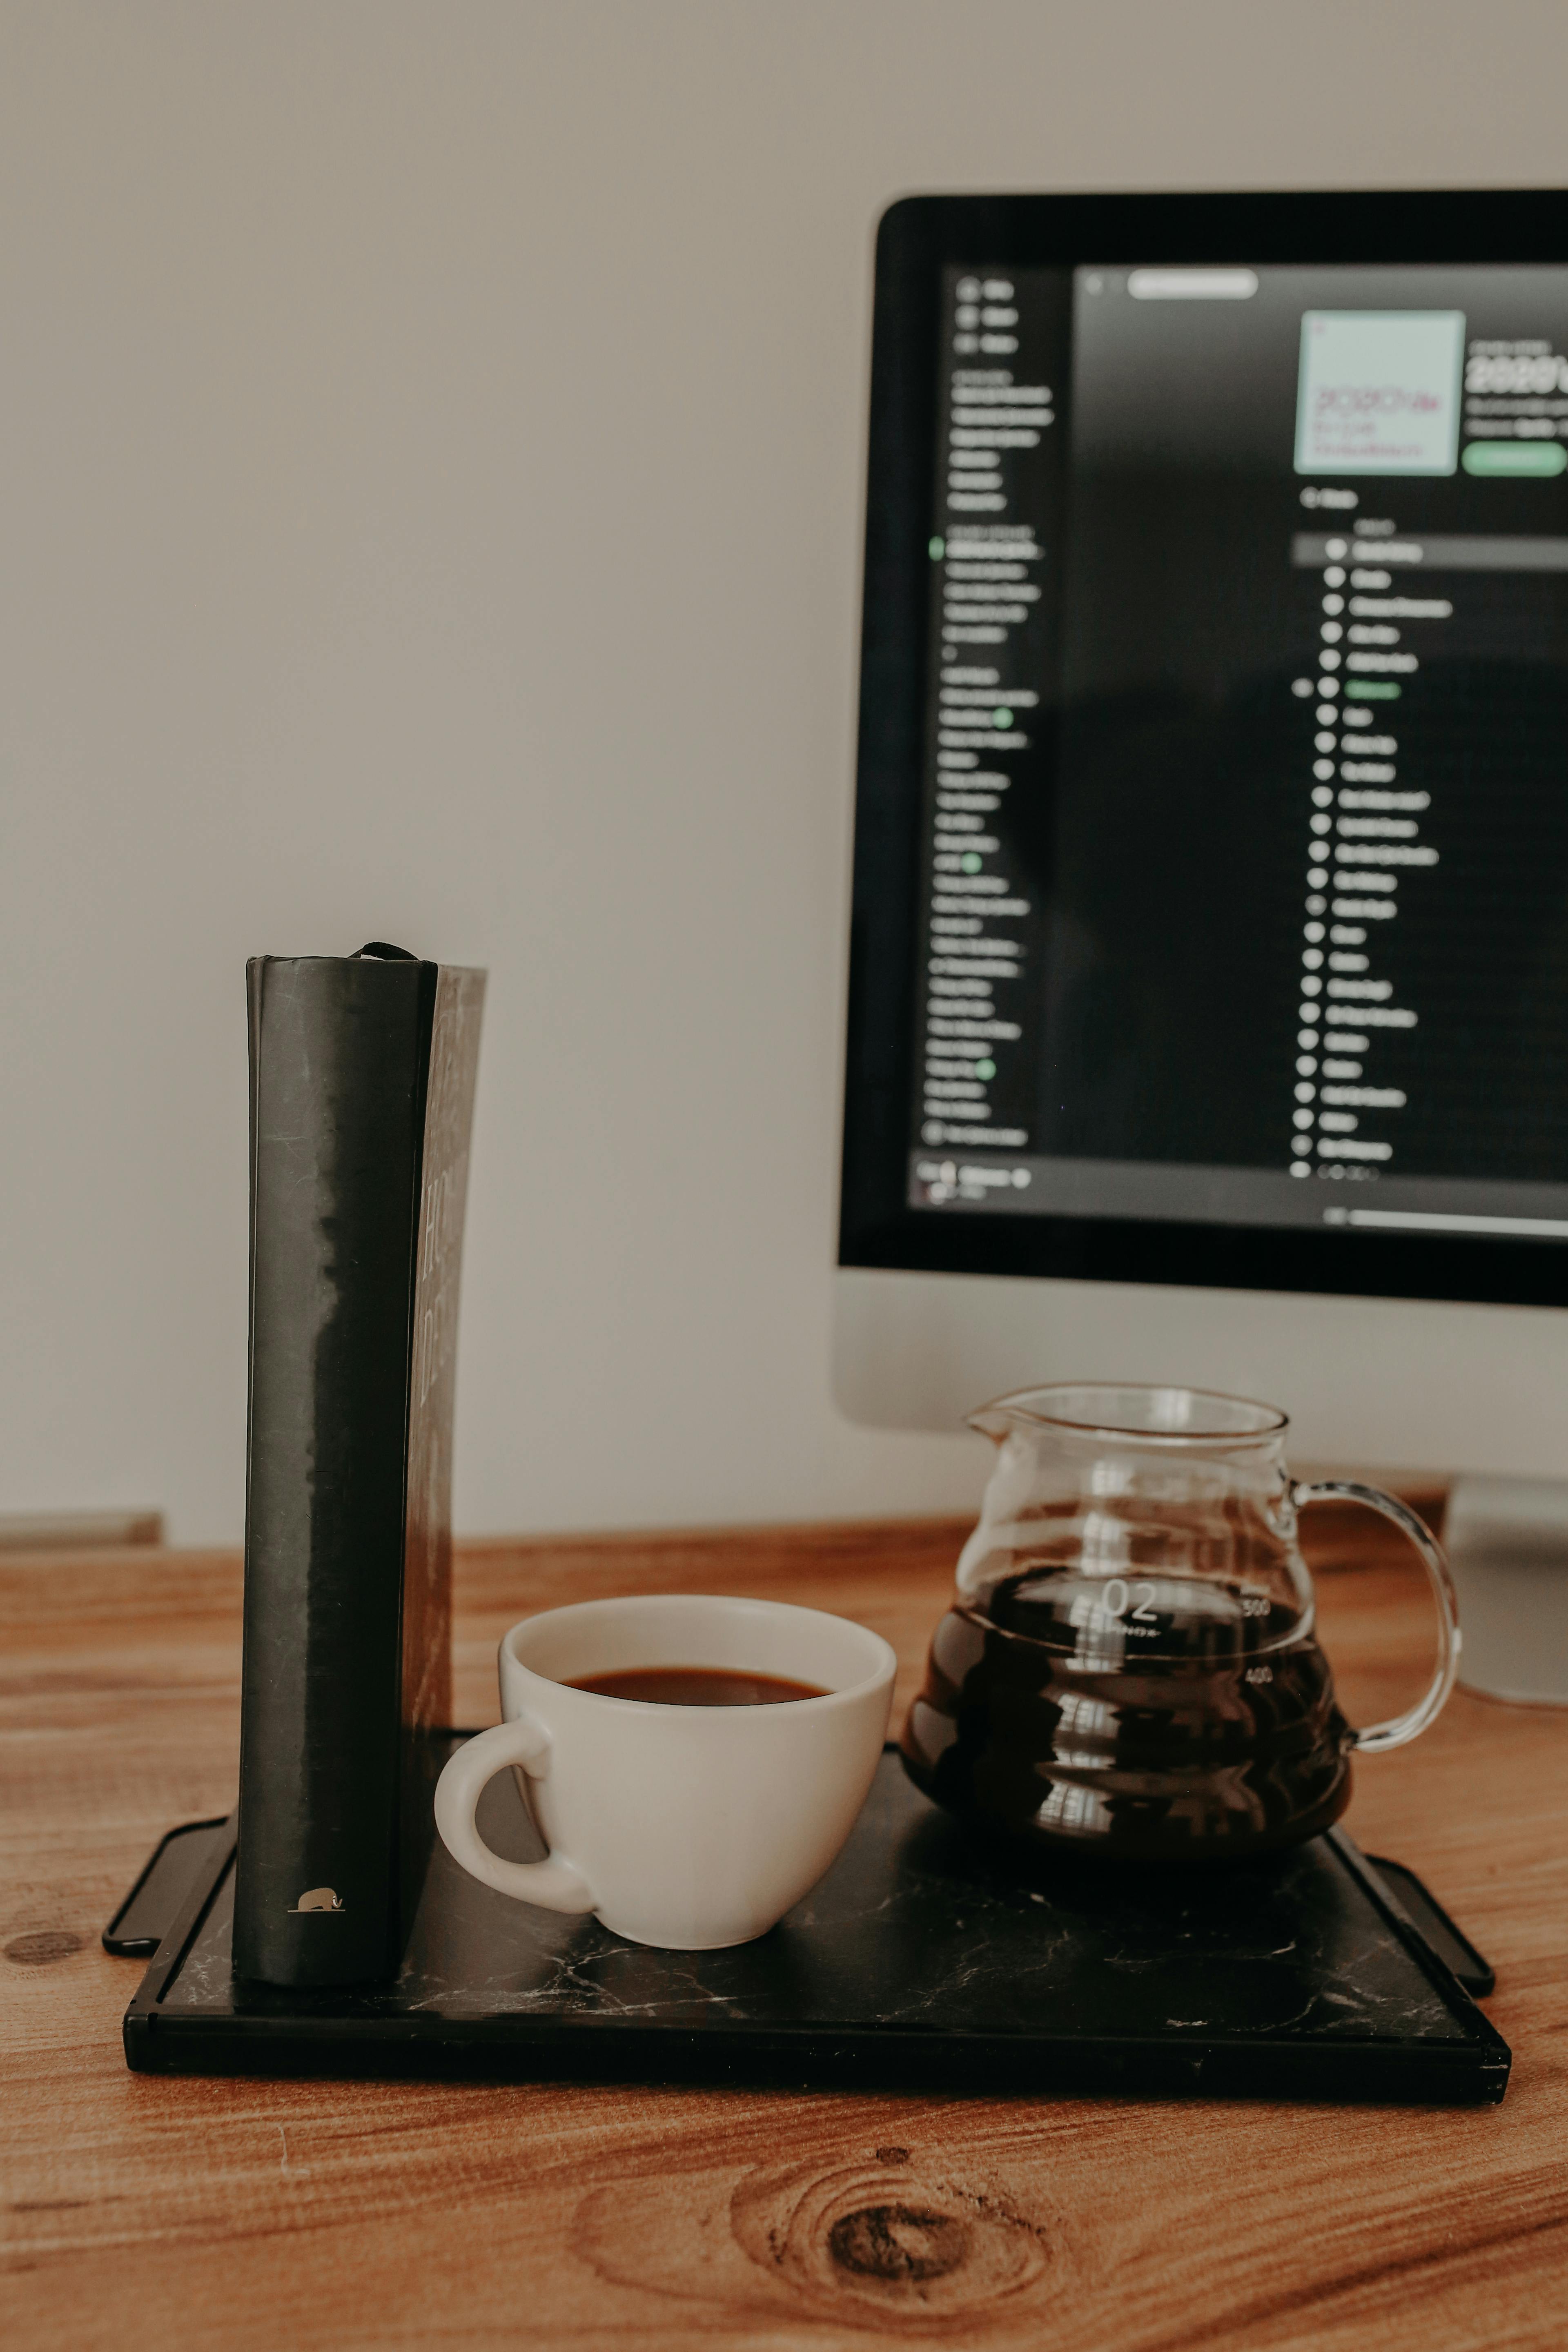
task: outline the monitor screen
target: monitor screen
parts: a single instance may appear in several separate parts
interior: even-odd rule
[[[1247,199],[1235,199],[1229,257],[1176,262],[1121,242],[1041,261],[962,237],[961,217],[926,264],[920,351],[930,390],[896,419],[907,545],[923,541],[919,607],[887,549],[868,567],[867,683],[874,719],[907,699],[900,793],[882,728],[863,757],[858,909],[896,889],[903,912],[872,928],[910,967],[902,992],[859,971],[850,1064],[849,1152],[868,1054],[884,1097],[895,1065],[903,1101],[880,1108],[881,1215],[870,1214],[865,1153],[845,1201],[880,1261],[1545,1298],[1568,1264],[1568,262],[1272,259],[1247,243]],[[1001,1223],[1019,1244],[928,1244],[922,1233]],[[1074,1247],[1073,1224],[1120,1229],[1131,1253]],[[921,639],[900,663],[884,659],[898,626]],[[881,856],[897,802],[908,854]],[[898,336],[898,304],[881,301],[879,338]],[[1343,1243],[1420,1243],[1371,1258]],[[1183,1244],[1210,1229],[1201,1265]]]

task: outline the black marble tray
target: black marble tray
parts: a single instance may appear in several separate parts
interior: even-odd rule
[[[848,1844],[824,1882],[765,1938],[725,1952],[680,1955],[625,1943],[590,1918],[563,1916],[509,1900],[477,1884],[438,1847],[400,1976],[389,1985],[348,1991],[290,1993],[236,1980],[231,1967],[233,1826],[196,1853],[195,1875],[123,2022],[128,2063],[153,2073],[456,2075],[1034,2092],[1081,2089],[1458,2104],[1501,2100],[1511,2053],[1378,1872],[1339,1830],[1265,1864],[1181,1875],[1065,1861],[1019,1869],[976,1851],[954,1822],[914,1791],[889,1749]],[[479,1826],[495,1851],[523,1860],[542,1852],[513,1777],[500,1774],[485,1792]]]

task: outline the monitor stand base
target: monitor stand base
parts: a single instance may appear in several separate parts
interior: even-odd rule
[[[1459,1666],[1460,1685],[1486,1696],[1524,1703],[1568,1706],[1568,1481],[1464,1475],[1454,1481],[1445,1521],[1445,1542],[1458,1597],[1463,1645]]]

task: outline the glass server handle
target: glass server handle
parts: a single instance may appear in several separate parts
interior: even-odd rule
[[[1381,1490],[1356,1483],[1328,1481],[1293,1486],[1292,1499],[1298,1510],[1326,1500],[1347,1500],[1363,1505],[1397,1525],[1420,1553],[1428,1575],[1438,1616],[1438,1655],[1433,1680],[1423,1696],[1405,1714],[1352,1734],[1353,1747],[1360,1752],[1386,1751],[1411,1741],[1429,1727],[1446,1703],[1456,1679],[1461,1646],[1455,1591],[1445,1555],[1420,1518],[1399,1500]]]

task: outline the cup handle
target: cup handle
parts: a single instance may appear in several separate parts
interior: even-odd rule
[[[1292,1501],[1298,1511],[1309,1505],[1331,1499],[1355,1501],[1375,1511],[1400,1528],[1420,1553],[1430,1580],[1438,1617],[1438,1659],[1433,1680],[1422,1698],[1405,1714],[1351,1735],[1351,1745],[1362,1752],[1385,1751],[1408,1743],[1429,1727],[1447,1701],[1456,1679],[1462,1639],[1458,1621],[1457,1597],[1444,1553],[1425,1525],[1405,1505],[1381,1490],[1355,1483],[1328,1481],[1293,1486]]]
[[[480,1795],[490,1779],[508,1765],[518,1765],[540,1777],[548,1761],[551,1741],[546,1727],[526,1713],[469,1738],[448,1760],[438,1780],[434,1799],[435,1823],[445,1845],[461,1866],[484,1884],[504,1895],[559,1912],[574,1914],[594,1910],[596,1900],[578,1871],[563,1857],[552,1854],[539,1863],[521,1864],[496,1855],[479,1836],[475,1816]]]

